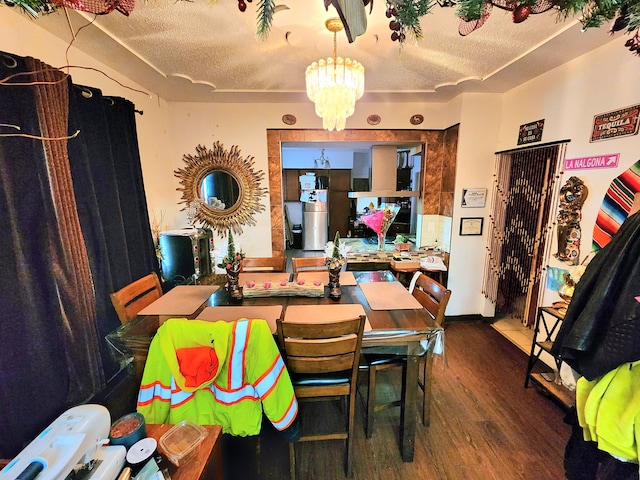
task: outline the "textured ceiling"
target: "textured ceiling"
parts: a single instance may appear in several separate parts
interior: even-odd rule
[[[236,0],[208,1],[140,0],[129,18],[117,12],[95,18],[94,24],[78,32],[75,45],[106,64],[122,72],[152,92],[170,101],[295,101],[305,98],[304,70],[310,62],[333,55],[333,36],[324,27],[325,19],[337,16],[332,6],[326,11],[322,0],[281,0],[283,7],[275,14],[271,34],[265,43],[256,39],[256,2],[249,3],[246,13],[239,12]],[[446,101],[462,91],[502,92],[611,40],[605,27],[581,33],[579,24],[574,20],[559,22],[555,11],[530,16],[524,23],[513,24],[510,12],[495,9],[483,27],[465,37],[459,35],[455,8],[434,7],[433,12],[422,19],[423,39],[417,43],[408,40],[402,48],[390,39],[389,19],[385,15],[386,3],[377,0],[367,18],[367,32],[350,45],[343,31],[338,34],[338,55],[357,59],[365,68],[365,100],[395,100]],[[65,15],[49,15],[36,20],[40,26],[67,40],[71,38]],[[70,21],[75,31],[92,20],[94,16],[70,11]]]

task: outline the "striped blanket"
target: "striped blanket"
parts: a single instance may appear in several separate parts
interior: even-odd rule
[[[636,193],[640,191],[640,159],[627,170],[613,180],[608,189],[604,197],[601,208],[599,209],[593,233],[592,250],[598,251],[609,243],[610,239],[618,230],[629,214]]]

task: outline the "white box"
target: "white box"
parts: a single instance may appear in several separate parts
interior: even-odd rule
[[[301,188],[301,189],[306,190],[315,189],[316,181],[315,175],[301,175],[299,177]]]

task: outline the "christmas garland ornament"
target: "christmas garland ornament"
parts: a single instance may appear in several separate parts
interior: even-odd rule
[[[531,12],[531,7],[527,5],[520,4],[513,10],[512,15],[513,23],[520,23],[526,20],[529,16]]]

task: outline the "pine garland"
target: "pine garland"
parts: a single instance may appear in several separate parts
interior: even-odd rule
[[[465,21],[470,21],[479,20],[482,16],[484,8],[484,1],[480,0],[458,0],[458,9],[457,14]]]
[[[413,0],[397,1],[398,0],[392,2],[397,10],[396,19],[401,25],[412,30],[416,28],[420,29],[420,18],[430,12],[432,4],[431,0]]]
[[[275,9],[275,0],[259,0],[258,5],[258,15],[257,13],[258,22],[256,35],[260,41],[264,41],[268,38],[273,20],[273,17]]]
[[[11,7],[16,6],[24,11],[23,12],[34,18],[36,18],[41,14],[51,13],[55,10],[56,6],[44,0],[5,0],[4,2],[6,5]]]

